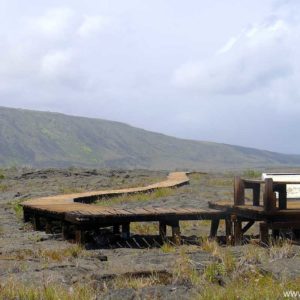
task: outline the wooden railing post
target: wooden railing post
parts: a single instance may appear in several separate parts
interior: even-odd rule
[[[234,205],[244,205],[245,203],[245,186],[243,181],[240,177],[236,176],[234,179]]]
[[[285,184],[281,185],[280,184],[279,195],[279,209],[287,209],[287,185]]]
[[[253,189],[253,206],[259,206],[260,204],[260,184],[258,184],[254,186]]]
[[[269,178],[265,179],[265,186],[263,198],[264,210],[266,211],[270,211],[276,209],[276,197],[273,188],[273,182],[272,178]]]

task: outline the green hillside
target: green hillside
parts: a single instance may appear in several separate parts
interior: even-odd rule
[[[124,168],[175,169],[192,169],[235,168],[290,165],[300,165],[300,155],[287,155],[248,148],[208,142],[195,141],[180,139],[140,129],[121,123],[97,119],[69,116],[61,114],[0,107],[0,165],[8,166],[24,164],[39,167],[65,167],[73,165],[91,167]]]

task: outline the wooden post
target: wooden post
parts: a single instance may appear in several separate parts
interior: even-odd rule
[[[80,227],[76,227],[75,234],[75,240],[77,244],[85,244],[86,238],[85,230],[84,229]]]
[[[52,232],[52,222],[51,221],[47,219],[46,222],[45,231],[47,234],[51,234]]]
[[[263,246],[267,246],[269,242],[268,227],[267,223],[265,222],[261,222],[260,225],[260,241]]]
[[[30,214],[26,208],[24,206],[23,208],[23,218],[24,222],[29,222],[30,220]]]
[[[167,226],[165,222],[161,221],[159,223],[159,234],[163,241],[164,239],[165,241],[165,239],[167,235]]]
[[[210,234],[210,238],[214,238],[216,237],[219,225],[220,219],[212,219],[211,222]]]
[[[121,237],[125,239],[131,238],[130,237],[130,224],[128,221],[127,223],[123,223],[122,226],[122,230]]]
[[[70,233],[69,224],[65,222],[62,222],[62,236],[64,240],[68,240]]]
[[[273,182],[272,178],[269,178],[265,179],[265,187],[263,200],[264,204],[264,210],[267,211],[271,211],[275,209],[276,209],[276,198],[273,189]]]
[[[254,186],[253,189],[253,206],[259,206],[260,204],[260,184],[258,184]]]
[[[245,188],[243,180],[239,177],[237,175],[234,179],[234,205],[244,205],[245,203]]]
[[[280,232],[280,230],[278,229],[272,229],[272,237],[275,239],[279,238]]]
[[[242,222],[236,215],[232,215],[231,218],[233,223],[234,239],[234,245],[240,245],[242,240]]]
[[[40,218],[36,213],[33,218],[33,224],[34,230],[39,231],[41,230],[41,227]]]
[[[279,193],[279,209],[287,209],[287,189],[286,184],[282,184],[281,186],[280,184]]]
[[[225,221],[226,238],[226,244],[228,245],[232,245],[233,240],[232,237],[232,223],[231,219],[226,218]]]
[[[242,224],[241,220],[237,219],[234,223],[234,241],[235,245],[241,245],[242,241],[242,235],[243,237],[242,230]]]
[[[179,245],[181,244],[181,235],[180,230],[179,221],[175,221],[171,226],[172,226],[172,237],[174,244]]]

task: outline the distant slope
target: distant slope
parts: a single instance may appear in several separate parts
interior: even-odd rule
[[[73,165],[91,167],[126,168],[175,169],[192,169],[235,168],[289,165],[300,165],[300,155],[288,155],[242,147],[216,143],[195,141],[180,139],[140,129],[121,123],[97,119],[69,116],[61,114],[0,107],[0,165],[5,166],[27,164],[38,167],[65,167]]]

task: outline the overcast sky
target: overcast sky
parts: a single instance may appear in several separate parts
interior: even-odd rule
[[[69,0],[25,0],[0,0],[0,105],[60,112],[70,114],[101,118],[125,122],[138,127],[179,137],[235,144],[289,153],[300,153],[300,34],[300,1],[278,0],[125,0]]]

